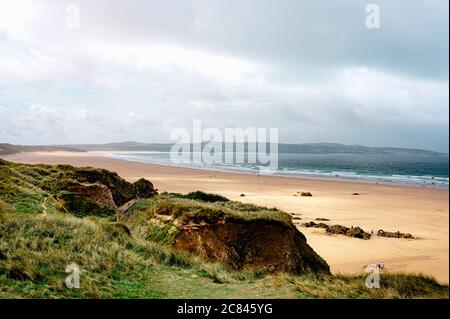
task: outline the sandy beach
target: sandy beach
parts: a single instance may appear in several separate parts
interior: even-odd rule
[[[419,272],[432,275],[441,282],[449,283],[449,189],[441,189],[410,187],[354,182],[272,176],[203,170],[126,161],[101,156],[94,152],[80,153],[58,152],[35,152],[10,155],[2,157],[8,161],[24,163],[66,164],[104,168],[117,172],[120,176],[130,181],[134,181],[142,177],[149,179],[159,191],[178,192],[184,193],[196,190],[220,194],[234,200],[279,208],[303,220],[294,220],[307,238],[308,242],[330,265],[333,273],[359,273],[366,264],[384,261],[387,271]],[[379,230],[409,232],[418,239],[406,239],[384,238],[374,236],[369,241],[337,235],[326,235],[322,229],[301,228],[300,223],[309,221],[319,217],[330,219],[329,224],[340,224],[346,226],[359,226],[369,232]],[[293,196],[302,191],[312,192],[312,197]],[[361,195],[355,196],[355,191]]]

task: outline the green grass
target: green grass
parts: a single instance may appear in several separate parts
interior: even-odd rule
[[[140,179],[137,184],[132,184],[122,179],[115,173],[102,169],[87,167],[77,168],[67,165],[52,166],[48,165],[28,165],[8,162],[0,159],[0,198],[5,204],[5,209],[20,213],[41,213],[70,212],[80,217],[92,215],[111,219],[115,218],[115,211],[109,207],[87,196],[80,196],[69,191],[73,187],[86,186],[97,184],[107,186],[111,193],[115,205],[120,206],[128,201],[137,197],[136,191],[145,192],[149,182]]]
[[[183,195],[184,194],[173,194],[173,196],[177,196],[176,197],[189,199],[198,200],[206,202],[212,202],[210,203],[217,202],[225,202],[229,201],[228,199],[220,195],[215,194],[205,193],[201,191],[194,191],[196,192],[191,192],[187,194]]]
[[[141,200],[131,207],[123,220],[130,228],[133,236],[141,239],[150,240],[169,245],[173,243],[179,233],[178,228],[181,223],[192,221],[198,223],[200,222],[215,223],[220,219],[227,219],[249,221],[269,221],[278,222],[291,225],[291,215],[273,208],[269,208],[227,200],[220,200],[214,202],[188,199],[178,194],[164,193],[148,199]]]
[[[129,215],[133,217],[136,212],[141,212],[145,211],[147,213],[146,218],[150,217],[155,214],[170,216],[186,220],[202,221],[214,223],[223,218],[247,221],[253,221],[257,220],[272,221],[291,224],[291,217],[290,215],[275,208],[269,208],[233,201],[216,201],[214,202],[190,199],[182,197],[178,194],[168,194],[166,193],[140,202],[139,204],[132,207]]]
[[[80,210],[88,214],[77,214],[79,206],[88,205],[84,202],[74,207],[62,203],[60,199],[71,195],[63,187],[68,183],[94,183],[99,181],[117,191],[116,197],[122,200],[128,196],[131,184],[126,184],[116,174],[91,168],[76,169],[69,166],[57,166],[13,164],[0,160],[0,298],[449,298],[448,286],[437,283],[434,279],[418,274],[382,274],[382,288],[378,290],[365,288],[365,274],[350,276],[339,275],[335,276],[310,274],[298,276],[281,273],[270,275],[259,269],[251,268],[235,271],[222,264],[209,262],[169,247],[178,234],[178,220],[214,222],[221,218],[245,221],[268,221],[291,224],[291,216],[276,209],[235,202],[219,196],[197,192],[186,195],[174,194],[164,194],[136,202],[120,222],[113,221],[108,215],[93,213],[91,207]],[[64,284],[66,265],[76,262],[81,267],[81,289],[67,289]]]
[[[309,275],[297,276],[285,274],[267,275],[256,269],[248,269],[239,272],[233,271],[221,264],[212,264],[173,249],[165,245],[131,237],[115,223],[103,221],[92,218],[77,218],[70,215],[54,214],[48,216],[15,214],[1,211],[0,219],[0,298],[7,298],[448,298],[448,287],[436,283],[433,279],[421,275],[393,274],[382,274],[382,288],[378,290],[365,288],[365,275],[351,276],[341,276]],[[65,268],[71,262],[77,263],[81,269],[81,289],[67,289],[63,283],[66,277]]]

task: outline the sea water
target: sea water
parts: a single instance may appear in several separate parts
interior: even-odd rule
[[[449,187],[449,159],[448,154],[436,154],[430,155],[414,154],[306,154],[278,153],[278,169],[274,170],[262,165],[247,163],[237,163],[227,164],[223,163],[203,164],[184,163],[175,165],[179,166],[229,171],[246,172],[261,174],[273,174],[286,176],[354,180],[369,181],[377,183],[389,183],[422,186]],[[121,151],[104,153],[104,155],[125,160],[159,164],[174,165],[171,161],[169,152],[144,152]]]

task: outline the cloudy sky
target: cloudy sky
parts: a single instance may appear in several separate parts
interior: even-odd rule
[[[449,79],[448,68],[449,4],[447,0],[344,0],[338,1],[326,0],[238,0],[76,0],[72,1],[54,0],[0,0],[0,141],[21,144],[96,143],[131,140],[146,142],[169,142],[171,129],[178,127],[192,128],[192,119],[200,119],[205,127],[278,127],[280,141],[289,143],[322,142],[423,148],[444,151],[448,148]],[[380,9],[380,28],[366,28],[366,5],[377,3]],[[79,27],[75,16],[79,8]]]

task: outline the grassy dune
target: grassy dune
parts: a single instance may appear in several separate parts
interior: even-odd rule
[[[110,216],[91,214],[78,215],[67,209],[58,197],[59,187],[48,186],[63,183],[67,177],[78,181],[79,177],[70,167],[32,166],[0,162],[0,298],[448,298],[448,286],[438,284],[434,279],[418,274],[382,273],[381,289],[368,289],[365,285],[366,274],[352,276],[307,274],[300,276],[282,273],[270,274],[254,268],[235,272],[222,264],[209,262],[173,249],[169,245],[177,232],[170,232],[170,227],[151,227],[147,222],[156,210],[160,213],[165,210],[169,215],[213,220],[219,216],[246,219],[272,219],[285,223],[290,223],[290,216],[277,210],[229,201],[225,199],[198,193],[189,195],[169,194],[158,195],[146,200],[139,200],[120,223]],[[80,289],[67,289],[64,283],[66,266],[73,262],[81,266]],[[90,176],[99,173],[106,174],[108,182],[121,187],[126,191],[128,186],[108,173],[91,169]]]
[[[365,275],[355,276],[317,276],[313,275],[295,276],[286,274],[266,275],[256,269],[234,272],[219,264],[212,264],[172,249],[162,244],[133,238],[129,236],[115,223],[87,218],[82,219],[61,214],[44,215],[21,215],[2,212],[0,219],[0,297],[5,298],[252,298],[260,297],[265,298],[448,298],[448,287],[440,285],[430,278],[421,275],[387,274],[382,276],[382,288],[378,290],[365,288]],[[77,263],[81,269],[81,289],[68,289],[64,286],[65,268],[71,262]]]

